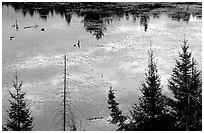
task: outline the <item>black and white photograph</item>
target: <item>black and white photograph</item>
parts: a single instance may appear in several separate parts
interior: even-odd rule
[[[2,131],[202,131],[202,1],[154,1],[65,1],[39,1],[35,2],[27,1],[6,1],[2,2],[2,35],[1,56],[2,66],[1,70],[2,78],[1,111]]]

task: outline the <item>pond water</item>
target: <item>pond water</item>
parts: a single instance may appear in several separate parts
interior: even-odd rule
[[[26,91],[26,98],[33,115],[35,125],[33,130],[60,130],[60,123],[56,124],[56,109],[61,106],[61,100],[60,93],[63,87],[63,64],[64,54],[67,55],[68,86],[69,94],[75,107],[76,119],[81,122],[81,128],[87,130],[114,130],[117,128],[107,123],[109,110],[107,108],[107,96],[110,85],[115,89],[116,98],[120,104],[120,107],[126,114],[133,104],[137,102],[140,94],[139,89],[144,78],[144,74],[147,67],[148,56],[147,52],[151,42],[152,47],[155,51],[155,59],[157,63],[165,95],[171,95],[166,86],[167,80],[170,76],[184,37],[187,39],[193,56],[198,61],[198,69],[201,70],[202,58],[202,19],[194,14],[190,13],[186,16],[179,14],[173,15],[169,12],[161,12],[157,14],[143,13],[135,15],[130,13],[124,13],[119,17],[115,14],[108,16],[101,16],[89,13],[82,15],[77,12],[60,13],[59,11],[54,10],[44,13],[42,9],[41,13],[35,11],[17,10],[10,6],[2,6],[2,91],[3,123],[6,119],[6,113],[4,109],[8,106],[8,101],[9,95],[8,90],[12,90],[11,82],[14,76],[15,71],[20,72],[20,78],[23,82],[23,90]],[[91,121],[86,120],[93,117],[104,117],[101,119]],[[80,42],[80,49],[77,45],[78,39]]]

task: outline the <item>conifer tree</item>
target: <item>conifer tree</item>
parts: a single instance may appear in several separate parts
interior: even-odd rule
[[[162,93],[162,88],[160,82],[160,78],[157,71],[158,71],[153,55],[153,50],[150,48],[149,52],[148,50],[149,55],[148,68],[148,72],[145,73],[146,78],[144,83],[142,83],[142,88],[140,89],[142,93],[142,97],[139,100],[139,104],[135,104],[132,109],[131,113],[132,119],[131,121],[132,125],[130,130],[140,130],[144,131],[144,130],[148,131],[163,130],[171,130],[171,110],[168,110],[167,105],[167,99]]]
[[[9,92],[12,99],[9,100],[10,104],[10,107],[8,111],[7,109],[8,114],[8,118],[7,121],[3,127],[3,130],[14,131],[31,131],[33,127],[32,123],[33,121],[33,117],[32,117],[30,112],[27,106],[26,102],[24,98],[25,96],[25,92],[22,92],[21,88],[22,86],[22,80],[19,84],[18,77],[18,76],[16,72],[15,79],[13,82],[13,86],[15,90],[15,93],[10,91]]]
[[[196,62],[193,58],[192,60],[192,65],[193,63],[192,70],[192,76],[190,89],[191,93],[190,95],[191,101],[191,103],[190,103],[193,109],[192,111],[193,113],[192,115],[194,116],[194,120],[192,124],[191,125],[191,130],[202,130],[202,88],[201,75],[201,71],[197,70],[196,66],[195,68]]]
[[[191,56],[191,52],[187,52],[189,47],[187,43],[187,40],[184,39],[181,53],[179,53],[179,60],[176,60],[176,64],[173,70],[173,72],[169,81],[168,84],[169,89],[173,92],[174,98],[177,99],[173,102],[175,103],[173,108],[175,109],[176,113],[176,117],[177,119],[175,125],[178,131],[179,130],[201,130],[202,117],[202,113],[201,94],[201,72],[197,70],[195,66],[196,64],[194,60],[192,60]]]
[[[118,107],[119,103],[118,104],[115,100],[115,97],[114,92],[111,86],[110,85],[110,89],[108,95],[108,104],[111,105],[107,108],[111,110],[111,114],[110,115],[112,119],[110,121],[111,124],[115,124],[119,126],[119,129],[117,130],[127,130],[126,127],[125,123],[123,122],[127,119],[125,118],[127,117],[122,114],[122,110],[121,112]]]

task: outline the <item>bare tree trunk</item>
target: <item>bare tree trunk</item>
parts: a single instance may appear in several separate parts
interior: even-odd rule
[[[66,129],[66,55],[65,53],[64,60],[64,132]]]

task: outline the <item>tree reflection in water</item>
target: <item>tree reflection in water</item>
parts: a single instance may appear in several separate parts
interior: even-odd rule
[[[149,17],[148,15],[144,13],[145,14],[141,14],[140,19],[140,25],[143,26],[144,26],[144,31],[146,32],[148,27],[148,23]]]
[[[167,15],[173,20],[177,21],[181,21],[188,22],[190,18],[191,13],[188,11],[179,11],[175,12],[172,12]]]
[[[39,17],[44,20],[48,20],[47,19],[49,16],[50,11],[49,10],[45,8],[40,8],[42,9],[38,9],[37,12],[39,13]]]
[[[68,25],[70,25],[71,20],[72,16],[73,15],[69,12],[67,13],[65,13],[65,18]]]
[[[53,3],[45,2],[22,2],[24,3],[16,2],[11,2],[9,3],[3,2],[3,6],[12,6],[16,12],[21,12],[25,17],[28,13],[32,18],[36,12],[40,18],[46,21],[50,14],[53,16],[54,12],[58,15],[65,19],[68,25],[70,25],[73,13],[79,17],[83,17],[83,23],[86,31],[92,34],[98,40],[103,38],[104,34],[107,30],[107,25],[111,24],[114,19],[119,21],[125,17],[128,21],[131,15],[134,21],[132,22],[140,21],[140,26],[144,26],[144,31],[146,32],[148,28],[148,22],[151,15],[156,19],[160,17],[161,12],[159,9],[163,7],[169,8],[167,13],[169,18],[176,21],[183,21],[188,22],[191,14],[196,17],[202,18],[202,12],[194,12],[187,10],[180,10],[179,8],[171,7],[171,3],[140,3],[127,5],[129,4],[111,3],[89,2],[84,3],[76,2],[69,3],[69,2],[64,3],[62,2],[51,2]]]
[[[106,25],[103,21],[103,20],[102,16],[100,12],[95,12],[97,11],[93,12],[89,11],[83,14],[85,15],[84,17],[84,21],[83,19],[84,26],[86,30],[87,31],[89,32],[99,40],[100,39],[104,36],[104,32],[107,30]]]

